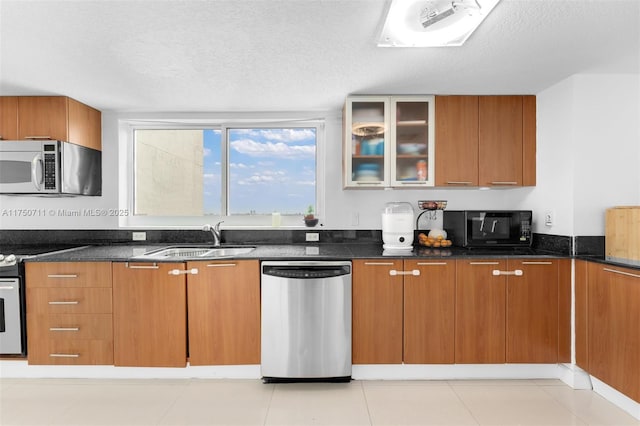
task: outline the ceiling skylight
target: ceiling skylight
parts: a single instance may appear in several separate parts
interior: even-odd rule
[[[426,47],[449,46],[461,46],[482,22],[500,0],[461,0],[457,1],[445,0],[392,0],[378,45],[382,47]]]

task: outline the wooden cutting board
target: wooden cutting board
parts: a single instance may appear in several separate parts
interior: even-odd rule
[[[605,251],[607,259],[615,259],[636,261],[640,262],[640,206],[620,206],[607,209],[606,213],[605,234]]]

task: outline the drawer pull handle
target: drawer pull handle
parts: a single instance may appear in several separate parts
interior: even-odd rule
[[[512,181],[492,181],[491,184],[494,185],[518,185],[518,182]]]
[[[78,358],[81,356],[78,354],[66,354],[54,353],[49,355],[50,357],[65,358]]]
[[[0,290],[13,290],[16,288],[13,286],[0,286]]]
[[[78,275],[76,274],[51,274],[47,275],[48,278],[65,279],[74,278],[78,278]]]
[[[640,275],[627,272],[621,271],[616,270],[607,268],[603,268],[603,270],[609,272],[623,275],[638,278],[640,278]]]
[[[75,331],[79,331],[79,327],[50,327],[49,330],[52,331]]]
[[[24,139],[39,140],[50,140],[53,139],[49,136],[24,136]]]
[[[509,275],[514,276],[523,276],[523,271],[518,269],[517,269],[513,271],[507,271],[493,270],[492,273],[493,276]]]
[[[208,264],[205,266],[210,267],[234,267],[238,265],[234,263],[222,263],[220,264]]]
[[[78,305],[79,303],[79,301],[49,301],[48,304],[51,305]]]
[[[389,273],[390,276],[406,275],[419,276],[420,276],[420,270],[416,269],[409,271],[404,271],[390,270]]]
[[[391,262],[365,262],[364,264],[368,266],[392,266],[395,264]]]
[[[522,264],[525,265],[551,265],[554,263],[547,261],[543,262],[527,261],[523,261]]]
[[[155,263],[154,263],[151,265],[132,265],[128,263],[130,262],[125,262],[125,267],[131,269],[159,269],[159,266]]]
[[[470,262],[470,265],[496,265],[500,264],[500,262]]]
[[[428,262],[430,263],[424,262],[418,262],[417,265],[422,266],[446,266],[447,264],[447,262]]]
[[[189,270],[183,270],[175,269],[168,271],[168,274],[170,275],[174,275],[191,274],[196,275],[198,274],[198,270],[197,268],[193,268]]]
[[[447,181],[447,184],[450,185],[470,185],[473,183],[470,181]]]

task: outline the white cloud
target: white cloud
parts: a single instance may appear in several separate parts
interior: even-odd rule
[[[212,152],[213,151],[209,148],[203,148],[203,156],[206,157],[210,156]]]
[[[274,143],[270,142],[261,143],[250,139],[244,139],[231,142],[231,148],[241,153],[255,157],[282,157],[280,158],[304,157],[315,156],[315,146],[288,145],[281,142]]]
[[[288,142],[296,142],[304,140],[314,140],[316,135],[314,129],[308,128],[285,128],[283,129],[233,129],[234,134],[240,134],[248,136],[246,137],[265,139],[273,141]]]
[[[237,168],[242,169],[251,168],[254,166],[250,166],[246,164],[242,163],[230,163],[230,168]]]
[[[287,181],[288,179],[285,172],[281,170],[272,171],[267,170],[260,174],[254,174],[247,178],[238,180],[237,183],[240,185],[264,184],[268,184],[281,183]]]

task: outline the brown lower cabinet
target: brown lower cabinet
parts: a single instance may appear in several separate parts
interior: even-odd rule
[[[113,316],[114,338],[114,365],[119,366],[177,367],[185,367],[187,360],[187,328],[186,279],[183,273],[175,275],[169,273],[174,270],[185,271],[185,263],[118,263],[113,263]]]
[[[576,364],[581,368],[588,372],[588,280],[588,271],[590,263],[586,261],[579,260],[575,260],[575,352]]]
[[[444,363],[453,363],[453,338],[455,267],[455,261],[447,261],[383,259],[360,259],[353,261],[353,339],[352,357],[354,364]]]
[[[260,364],[260,269],[258,260],[234,260],[232,261],[215,261],[187,262],[187,269],[198,268],[198,274],[187,276],[189,355],[189,365],[229,365]]]
[[[588,369],[589,373],[636,401],[640,403],[640,327],[640,274],[637,270],[594,263],[588,263],[588,334],[587,338],[588,354]]]
[[[506,270],[507,264],[506,260],[480,259],[472,260],[457,260],[456,274],[455,319],[455,363],[471,363],[475,364],[486,363],[506,363],[505,344],[506,340],[506,276],[499,276],[493,275],[493,270]]]
[[[559,295],[560,259],[535,260],[523,259],[498,260],[493,259],[457,260],[455,344],[455,363],[557,363],[559,343]]]
[[[45,364],[64,365],[113,365],[112,293],[111,262],[28,262],[25,267],[26,271],[26,300],[27,308],[28,364],[33,365]]]

